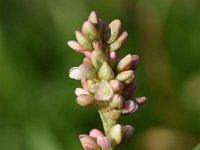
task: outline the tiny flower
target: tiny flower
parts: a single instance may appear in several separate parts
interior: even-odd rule
[[[89,16],[88,18],[88,22],[89,21],[95,24],[98,24],[99,20],[98,16],[97,15],[94,11],[92,11]]]
[[[109,133],[109,137],[111,140],[112,145],[117,145],[121,142],[122,138],[122,126],[118,124],[117,124],[111,128]]]
[[[124,144],[128,144],[130,142],[133,135],[134,129],[132,126],[128,125],[124,126],[122,128],[122,139],[121,143]]]
[[[122,111],[123,114],[129,113],[133,113],[134,112],[138,109],[138,105],[134,102],[132,100],[129,100],[125,101],[125,106]]]
[[[87,107],[87,106],[91,106],[95,101],[94,97],[91,95],[83,94],[79,96],[78,96],[76,100],[76,101],[79,105]]]
[[[147,98],[143,96],[144,97],[136,97],[134,101],[136,103],[139,105],[140,105],[144,104],[147,100]]]
[[[98,50],[94,50],[92,53],[91,57],[89,58],[91,58],[91,62],[94,67],[98,70],[99,70],[99,69],[104,62],[107,62],[108,59],[107,58],[103,52],[104,51]]]
[[[99,136],[103,136],[103,134],[100,130],[96,129],[92,129],[89,134],[89,136],[94,137],[92,138],[97,138]]]
[[[109,44],[114,42],[119,36],[121,28],[121,21],[117,19],[115,20],[113,20],[109,25],[110,29],[107,33],[108,38],[108,42]]]
[[[88,62],[85,63],[80,65],[79,68],[80,71],[83,76],[87,79],[94,79],[96,76],[96,70],[92,67],[91,63],[86,63]]]
[[[95,140],[91,137],[87,135],[80,135],[79,138],[84,149],[85,150],[101,150],[101,149]]]
[[[79,96],[83,94],[90,95],[90,93],[82,88],[76,88],[75,92],[76,96]]]
[[[69,73],[69,77],[76,80],[80,80],[84,78],[84,77],[81,73],[79,69],[79,67],[74,67],[70,69]]]
[[[110,80],[109,84],[110,84],[113,89],[115,93],[119,93],[123,90],[124,86],[123,83],[117,80]]]
[[[94,24],[91,23],[93,22],[87,21],[83,23],[82,30],[83,34],[91,41],[92,41],[98,38],[98,33],[96,28]]]
[[[102,135],[101,135],[97,137],[97,142],[100,147],[104,150],[108,150],[110,148],[111,144],[110,139],[109,138]]]
[[[77,31],[75,32],[77,40],[81,46],[82,48],[82,49],[90,51],[92,51],[93,47],[92,49],[92,45],[89,41],[81,32]]]
[[[131,66],[132,64],[132,58],[131,54],[126,55],[124,58],[121,59],[117,66],[117,72],[127,71]]]
[[[84,54],[89,60],[90,58],[92,53],[89,51],[85,51]]]
[[[114,109],[120,109],[124,107],[124,98],[119,94],[114,94],[113,98],[112,96],[112,101],[110,103],[110,107]]]
[[[112,88],[107,81],[104,80],[99,83],[94,84],[92,88],[94,92],[95,96],[96,101],[97,100],[101,100],[105,101],[110,100],[114,93],[113,89]]]
[[[104,62],[100,68],[98,74],[99,78],[102,80],[110,81],[110,80],[114,78],[114,74],[111,67],[109,66],[107,62]]]
[[[125,30],[116,41],[110,44],[110,51],[115,51],[122,47],[122,46],[124,42],[128,36],[128,34]]]
[[[84,51],[78,42],[76,41],[70,40],[72,41],[68,41],[67,45],[68,43],[69,46],[70,47],[76,51],[78,52],[82,52],[80,53],[84,52]]]
[[[118,81],[122,81],[125,82],[130,80],[131,82],[133,80],[134,76],[134,71],[132,70],[127,70],[129,71],[124,71],[120,73],[116,76],[116,78]]]

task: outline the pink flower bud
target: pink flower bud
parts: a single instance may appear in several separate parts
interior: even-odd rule
[[[132,56],[129,54],[127,55],[123,58],[121,59],[117,66],[117,72],[120,72],[129,70],[130,66],[131,68],[132,62]]]
[[[119,93],[123,90],[124,86],[123,83],[117,80],[110,80],[109,84],[110,84],[113,89],[115,93]]]
[[[112,96],[112,101],[110,103],[110,107],[114,109],[120,109],[124,107],[124,99],[121,95],[117,94],[114,94],[113,98]]]
[[[107,40],[109,44],[114,42],[119,36],[121,28],[121,21],[117,19],[115,20],[113,20],[109,25],[110,29],[107,34],[108,37],[107,38],[109,39]]]
[[[114,42],[110,44],[110,51],[115,51],[122,47],[122,46],[124,42],[128,36],[128,34],[126,31],[122,33],[118,39]]]
[[[81,73],[78,67],[74,67],[70,69],[69,73],[69,77],[76,80],[80,80],[84,78],[84,77]]]
[[[125,106],[122,111],[123,114],[129,113],[133,113],[134,112],[138,109],[138,105],[134,102],[132,100],[129,100],[125,101]]]
[[[81,94],[83,95],[78,96],[76,100],[76,101],[79,105],[87,107],[87,106],[91,106],[95,101],[94,97],[91,95]]]
[[[142,96],[144,97],[136,97],[134,101],[136,103],[139,105],[140,105],[144,104],[147,100],[146,97]]]
[[[117,55],[116,52],[111,52],[110,55],[111,60],[112,59],[116,59]]]
[[[89,134],[89,136],[94,137],[92,138],[97,138],[99,136],[103,136],[103,134],[100,130],[96,129],[92,129]]]
[[[102,135],[101,135],[97,137],[97,142],[100,147],[104,150],[108,150],[110,148],[111,144],[110,139],[109,138]]]
[[[81,64],[79,67],[79,69],[82,75],[87,79],[92,79],[96,78],[96,70],[92,67],[91,63],[83,63],[85,64]]]
[[[85,150],[101,150],[101,149],[95,140],[91,137],[87,135],[80,135],[79,138],[81,142],[82,146],[84,149]]]
[[[99,70],[99,69],[103,63],[108,61],[108,60],[104,53],[102,52],[104,51],[98,50],[94,50],[92,53],[91,57],[89,58],[91,58],[91,62],[94,67],[98,70]]]
[[[94,12],[96,11],[92,11],[89,16],[88,18],[88,22],[89,21],[95,24],[98,24],[99,19],[96,13]]]
[[[125,82],[130,80],[130,81],[134,79],[134,71],[130,70],[127,70],[129,71],[125,71],[120,73],[116,76],[116,78],[118,81],[122,81]]]
[[[93,48],[91,43],[89,41],[81,32],[77,31],[75,33],[77,40],[82,48],[82,49],[90,51],[92,51]]]
[[[70,47],[76,51],[78,52],[82,52],[80,53],[84,52],[84,51],[78,42],[76,41],[70,40],[72,41],[68,41],[68,43],[67,43],[69,47]]]
[[[111,141],[112,145],[117,145],[121,142],[122,138],[122,126],[118,124],[117,124],[111,128],[109,133],[109,137]]]
[[[128,144],[130,142],[133,135],[134,129],[132,126],[128,125],[124,126],[122,128],[122,139],[121,143],[124,144]]]
[[[82,33],[91,41],[95,40],[99,37],[98,36],[97,30],[94,24],[91,23],[93,22],[87,21],[83,23],[82,29]]]
[[[87,91],[81,88],[76,88],[75,93],[76,96],[79,96],[83,94],[89,95],[91,94]]]

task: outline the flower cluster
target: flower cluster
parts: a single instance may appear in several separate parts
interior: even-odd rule
[[[121,24],[120,20],[113,20],[107,27],[104,23],[96,14],[95,12],[91,12],[88,18],[88,20],[83,23],[81,32],[77,31],[75,32],[77,41],[72,40],[68,42],[69,46],[76,51],[82,53],[84,56],[83,63],[78,67],[74,67],[70,69],[69,74],[70,78],[81,81],[82,88],[76,88],[75,93],[77,97],[76,101],[79,105],[87,107],[92,106],[96,106],[99,112],[103,125],[105,131],[105,135],[97,129],[94,129],[90,131],[89,135],[80,135],[80,140],[82,145],[85,150],[112,150],[116,146],[120,144],[128,144],[131,138],[134,130],[130,125],[123,126],[117,123],[118,118],[123,115],[135,112],[141,104],[142,105],[146,100],[146,97],[136,97],[131,100],[136,87],[135,80],[134,82],[136,68],[139,61],[139,56],[129,54],[122,58],[118,55],[117,51],[121,48],[128,35],[127,31],[121,32]]]

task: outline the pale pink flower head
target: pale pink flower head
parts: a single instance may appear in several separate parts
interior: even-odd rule
[[[97,100],[101,100],[106,101],[111,99],[114,93],[114,91],[112,87],[111,87],[107,81],[104,80],[99,83],[94,84],[92,88],[95,95],[95,99]]]

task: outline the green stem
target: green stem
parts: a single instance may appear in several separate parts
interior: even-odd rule
[[[116,120],[111,119],[109,112],[107,112],[106,108],[101,108],[100,107],[99,112],[102,122],[104,130],[106,136],[108,136],[109,133],[111,128],[115,125],[117,124]],[[114,147],[110,146],[112,147],[108,150],[114,150]]]

